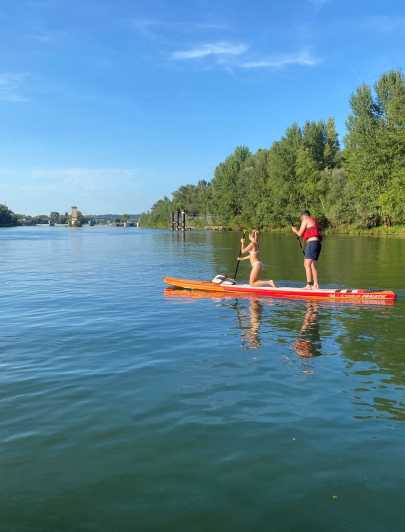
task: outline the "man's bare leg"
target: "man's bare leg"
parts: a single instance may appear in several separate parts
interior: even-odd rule
[[[312,260],[310,259],[304,259],[304,268],[305,268],[307,284],[306,283],[305,289],[312,289],[311,282],[312,284],[312,270],[311,266]]]
[[[312,261],[311,266],[311,270],[313,278],[313,288],[315,289],[319,289],[318,277],[317,266],[316,268],[317,263],[316,261]]]

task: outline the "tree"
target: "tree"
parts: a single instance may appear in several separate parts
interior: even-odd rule
[[[171,213],[173,209],[173,205],[169,198],[165,197],[162,199],[157,201],[152,207],[150,211],[141,215],[140,221],[140,225],[144,226],[167,227],[169,223]]]
[[[318,187],[320,175],[319,163],[314,159],[309,148],[303,145],[298,149],[297,154],[296,169],[297,183],[301,192],[301,208],[311,209],[314,210],[314,207],[318,207],[319,201]]]
[[[351,99],[352,114],[348,118],[347,125],[348,131],[346,137],[345,166],[350,179],[354,182],[357,194],[357,201],[366,217],[362,220],[367,226],[381,223],[404,222],[405,214],[403,209],[397,207],[394,212],[392,206],[398,194],[403,197],[402,186],[405,161],[405,78],[399,71],[393,71],[385,74],[375,84],[375,96],[369,86],[364,85],[358,89]]]
[[[302,196],[301,192],[297,186],[296,166],[298,150],[302,144],[302,132],[297,124],[293,124],[286,132],[282,139],[273,143],[269,153],[269,177],[270,181],[269,186],[272,198],[273,214],[272,219],[273,223],[284,225],[287,213],[294,213],[299,210]]]
[[[6,227],[9,226],[13,226],[17,225],[17,217],[14,212],[9,209],[6,205],[0,204],[0,226]]]
[[[49,216],[49,222],[54,224],[59,223],[60,218],[60,214],[58,212],[54,211],[52,211]]]
[[[324,158],[324,166],[330,169],[335,168],[339,166],[341,161],[340,154],[340,145],[338,135],[336,129],[335,121],[333,118],[329,118],[326,124],[326,141],[324,147],[323,160]]]
[[[325,166],[324,155],[327,142],[326,129],[325,123],[321,121],[316,122],[306,122],[303,129],[302,136],[302,141],[303,145],[311,159],[319,169],[323,169]]]
[[[216,168],[212,184],[212,208],[214,216],[222,223],[228,224],[241,214],[242,209],[243,193],[240,180],[244,163],[250,157],[251,153],[249,149],[243,145],[235,149],[234,153]]]

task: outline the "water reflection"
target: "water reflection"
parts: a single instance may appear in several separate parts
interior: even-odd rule
[[[242,346],[248,349],[256,349],[260,347],[262,343],[259,334],[263,311],[263,304],[257,299],[250,300],[247,308],[241,306],[238,299],[234,305],[241,334]]]
[[[315,302],[308,302],[302,325],[297,338],[293,345],[294,349],[299,357],[308,358],[321,355],[321,338],[319,328],[319,322],[318,318],[319,308],[319,304]]]
[[[233,309],[236,314],[238,327],[240,331],[242,346],[247,349],[259,349],[262,345],[262,341],[260,335],[260,330],[263,319],[263,312],[264,304],[271,306],[273,299],[260,299],[255,296],[251,296],[247,295],[236,298],[231,294],[224,294],[223,292],[211,293],[170,288],[165,288],[165,297],[191,299],[213,299],[219,301],[223,301],[226,306]],[[304,358],[308,358],[321,355],[321,337],[319,329],[318,315],[320,306],[319,303],[311,301],[306,304],[306,308],[298,334],[293,344],[293,348],[297,355]],[[231,304],[225,302],[230,299],[233,300]],[[248,302],[247,306],[245,303],[246,299]]]
[[[405,350],[405,338],[398,335],[398,331],[403,325],[401,309],[397,306],[364,304],[348,305],[313,301],[284,303],[276,300],[249,295],[224,294],[223,292],[213,293],[168,288],[164,291],[166,297],[183,299],[191,303],[196,299],[211,299],[230,314],[232,331],[235,323],[240,336],[242,348],[248,350],[271,349],[285,354],[284,358],[290,360],[290,355],[300,363],[293,365],[306,375],[313,375],[315,371],[314,357],[340,354],[341,369],[353,384],[351,400],[355,408],[355,419],[362,419],[386,417],[405,422],[404,388],[405,384],[405,360],[402,354]],[[336,372],[341,371],[333,365]]]

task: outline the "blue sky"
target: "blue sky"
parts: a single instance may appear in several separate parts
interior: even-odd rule
[[[335,117],[339,131],[343,133],[350,95],[362,82],[373,83],[385,70],[404,67],[405,47],[405,5],[403,1],[260,0],[131,0],[3,0],[0,4],[0,201],[15,211],[36,214],[57,210],[64,211],[76,203],[86,213],[119,212],[138,212],[149,208],[153,202],[183,184],[211,178],[216,165],[241,143],[254,150],[271,145],[292,122]]]

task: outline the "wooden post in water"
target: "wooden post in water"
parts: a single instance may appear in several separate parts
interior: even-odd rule
[[[171,221],[170,219],[171,227],[172,231],[186,231],[187,229],[187,219],[186,212],[183,210],[177,209],[175,212],[171,211]]]

